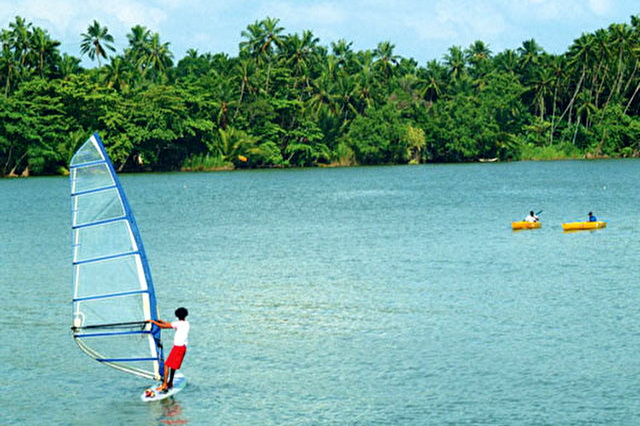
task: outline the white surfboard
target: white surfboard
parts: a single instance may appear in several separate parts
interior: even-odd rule
[[[157,383],[151,387],[145,389],[141,396],[141,400],[145,402],[149,402],[162,400],[170,397],[174,395],[179,392],[186,387],[187,382],[185,376],[178,372],[174,375],[173,387],[166,392],[157,391],[156,389],[160,385]]]

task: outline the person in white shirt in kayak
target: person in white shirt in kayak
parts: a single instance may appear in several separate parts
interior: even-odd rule
[[[171,328],[175,329],[174,340],[174,345],[164,365],[164,373],[163,384],[156,390],[165,392],[173,386],[174,372],[180,368],[185,355],[187,348],[190,325],[186,319],[188,312],[186,308],[180,307],[174,312],[179,321],[168,322],[161,320],[147,320],[161,328]]]
[[[529,215],[524,219],[524,221],[529,222],[537,222],[539,221],[539,217],[536,215],[535,215],[533,211],[530,211]]]

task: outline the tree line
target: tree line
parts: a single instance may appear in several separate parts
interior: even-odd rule
[[[94,68],[84,69],[79,58],[59,51],[60,42],[52,39],[47,31],[19,17],[0,33],[0,174],[4,176],[64,173],[74,151],[94,130],[100,133],[118,170],[203,170],[237,168],[330,166],[592,157],[635,157],[640,155],[640,17],[632,16],[629,23],[618,23],[578,37],[563,54],[549,54],[533,39],[524,41],[519,48],[493,53],[485,42],[477,41],[465,48],[452,45],[441,59],[422,64],[394,53],[395,46],[389,41],[380,42],[375,49],[355,51],[344,38],[324,47],[310,30],[287,35],[277,19],[267,18],[249,25],[242,32],[238,55],[203,53],[191,49],[178,62],[161,36],[138,24],[127,34],[128,46],[118,53],[108,29],[95,20],[81,36],[80,54],[98,63]]]

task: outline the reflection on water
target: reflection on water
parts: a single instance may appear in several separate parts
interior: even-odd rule
[[[184,413],[180,402],[172,397],[163,400],[159,401],[156,403],[150,403],[157,409],[156,418],[159,425],[187,425],[189,422]]]

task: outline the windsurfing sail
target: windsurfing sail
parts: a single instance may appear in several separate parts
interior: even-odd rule
[[[82,350],[97,361],[123,371],[144,377],[158,379],[163,373],[163,359],[160,328],[144,321],[158,318],[155,294],[149,267],[138,228],[121,184],[99,136],[96,132],[75,153],[70,163],[72,215],[73,291],[73,338]]]

